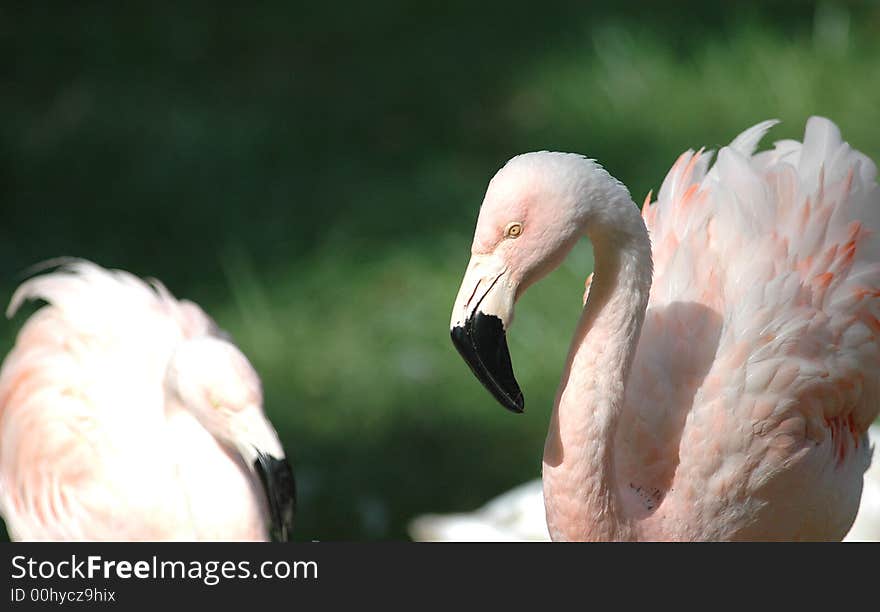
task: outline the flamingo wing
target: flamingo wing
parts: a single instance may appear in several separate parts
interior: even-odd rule
[[[654,203],[646,202],[643,212],[652,240],[656,276],[630,380],[618,445],[620,486],[634,513],[663,523],[670,537],[774,537],[817,539],[841,538],[846,532],[858,507],[862,477],[869,459],[866,429],[878,414],[880,348],[880,199],[874,162],[844,142],[837,127],[828,119],[813,117],[807,123],[804,142],[779,141],[772,150],[753,154],[762,136],[776,122],[764,122],[748,129],[720,152],[712,169],[704,152],[684,152],[669,172]]]

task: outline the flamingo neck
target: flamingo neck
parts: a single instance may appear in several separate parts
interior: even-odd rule
[[[548,525],[554,540],[618,540],[636,538],[634,526],[622,510],[615,479],[613,441],[623,403],[625,388],[642,325],[650,289],[652,268],[650,242],[637,208],[629,201],[616,207],[621,218],[611,226],[593,226],[588,234],[593,244],[595,260],[594,275],[587,300],[580,318],[557,395],[545,446],[543,476]]]

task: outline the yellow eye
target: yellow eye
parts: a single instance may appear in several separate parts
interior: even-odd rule
[[[218,398],[212,394],[208,392],[208,400],[210,404],[213,409],[218,410],[223,407],[223,402]]]
[[[523,226],[521,222],[512,222],[507,225],[504,231],[505,238],[516,238],[521,235],[523,230]]]

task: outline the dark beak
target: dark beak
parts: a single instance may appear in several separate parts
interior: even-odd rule
[[[286,458],[278,459],[265,453],[259,452],[253,468],[259,477],[267,498],[271,522],[271,536],[273,540],[285,542],[290,541],[296,508],[296,495],[294,475],[290,465]]]
[[[524,412],[524,397],[514,376],[506,339],[506,335],[502,321],[498,316],[485,314],[477,309],[468,316],[463,325],[451,327],[451,337],[454,345],[479,380],[505,408],[517,413]]]

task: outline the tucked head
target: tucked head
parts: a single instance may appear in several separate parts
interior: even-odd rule
[[[478,218],[472,248],[472,256],[454,306],[451,321],[451,332],[453,343],[478,378],[503,405],[512,411],[522,412],[525,400],[512,372],[505,331],[513,321],[514,303],[526,288],[558,266],[576,242],[592,226],[615,227],[614,211],[619,202],[632,206],[628,190],[594,161],[575,154],[544,151],[519,155],[510,160],[490,181]]]
[[[215,438],[241,456],[244,462],[259,478],[265,490],[271,515],[273,530],[279,539],[287,539],[292,526],[295,504],[295,488],[293,474],[275,430],[264,414],[261,384],[258,376],[247,359],[235,345],[224,339],[213,336],[201,336],[180,342],[169,364],[166,376],[166,391],[186,407]]]

